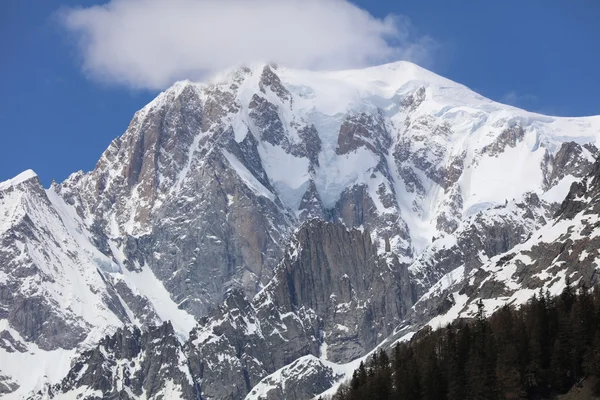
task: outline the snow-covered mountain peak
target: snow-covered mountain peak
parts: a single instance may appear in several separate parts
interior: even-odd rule
[[[37,175],[31,170],[26,170],[13,178],[0,183],[0,233],[3,233],[20,223],[29,213],[34,213],[39,199],[43,200],[44,196],[44,191]]]
[[[4,190],[8,188],[28,181],[38,177],[36,173],[32,169],[28,169],[19,174],[13,178],[7,180],[3,182],[0,182],[0,190]]]
[[[259,239],[262,247],[274,237],[285,240],[302,221],[313,217],[340,220],[350,227],[368,228],[381,250],[387,244],[409,264],[432,243],[432,239],[454,232],[465,218],[533,192],[541,196],[552,188],[553,192],[544,199],[556,202],[567,193],[569,182],[595,158],[595,151],[583,147],[587,143],[596,143],[600,132],[600,118],[560,118],[543,116],[491,101],[460,85],[406,61],[357,70],[337,71],[307,71],[266,64],[257,64],[228,70],[203,83],[177,82],[136,114],[125,134],[112,143],[91,173],[74,175],[55,189],[76,210],[80,217],[112,238],[153,236],[153,231],[175,221],[198,221],[198,215],[209,212],[219,230],[211,233],[224,247],[229,229],[236,230],[233,214],[252,204],[257,214],[249,225],[269,226],[270,236]],[[265,285],[275,264],[281,248],[273,242],[273,259],[241,255],[245,285]],[[572,142],[578,149],[560,152],[564,144]],[[214,214],[215,203],[222,214]]]
[[[562,118],[539,115],[489,100],[465,87],[405,61],[357,70],[337,71],[306,71],[268,64],[256,64],[227,70],[204,82],[179,81],[135,114],[126,132],[111,143],[92,172],[78,172],[45,191],[30,171],[0,185],[0,262],[0,290],[21,295],[1,304],[11,319],[0,321],[16,342],[9,350],[38,346],[40,359],[51,360],[44,351],[72,351],[123,325],[149,326],[170,319],[169,335],[184,338],[199,320],[189,365],[179,345],[173,344],[171,367],[190,365],[194,379],[202,379],[203,397],[242,399],[264,377],[281,369],[280,378],[297,356],[314,356],[298,366],[312,367],[316,360],[346,362],[365,355],[393,331],[394,325],[418,312],[420,321],[467,303],[467,294],[455,295],[453,305],[437,298],[475,274],[505,279],[499,261],[509,251],[526,245],[551,219],[572,186],[593,169],[600,129],[600,117]],[[578,192],[571,190],[570,212],[578,214],[592,201],[581,193],[596,186],[581,181]],[[129,330],[115,335],[130,338],[133,354],[153,352],[143,333]],[[123,371],[127,357],[104,354],[97,370]],[[28,386],[27,376],[0,363],[1,372]],[[18,313],[26,308],[28,303],[40,324],[30,324]],[[68,387],[77,387],[87,378],[75,369]],[[109,338],[99,348],[118,353]],[[56,336],[57,329],[72,332],[70,337]],[[216,383],[235,381],[234,390]],[[80,362],[93,362],[93,351]],[[35,293],[33,306],[26,301]]]

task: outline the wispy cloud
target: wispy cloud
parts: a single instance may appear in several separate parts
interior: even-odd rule
[[[502,97],[501,102],[518,107],[522,107],[524,108],[537,106],[538,100],[537,96],[529,94],[520,94],[515,91],[508,92]]]
[[[161,89],[179,79],[201,79],[221,69],[258,61],[272,61],[291,67],[317,69],[331,69],[357,67],[394,60],[403,59],[425,64],[430,63],[436,42],[427,36],[416,36],[408,18],[396,14],[377,19],[368,12],[345,0],[112,0],[105,5],[61,10],[60,16],[64,27],[76,37],[84,72],[93,79],[138,88]]]

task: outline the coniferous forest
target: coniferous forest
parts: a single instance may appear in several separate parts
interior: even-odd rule
[[[561,295],[552,298],[546,293],[541,293],[519,308],[505,306],[486,319],[483,304],[478,303],[478,312],[474,320],[456,322],[442,329],[420,333],[409,343],[398,344],[389,354],[381,350],[354,372],[352,379],[340,387],[332,400],[397,400],[456,400],[551,399],[568,392],[575,385],[579,385],[587,377],[600,377],[600,290],[576,290],[568,283]],[[600,385],[595,384],[591,392],[600,393]]]

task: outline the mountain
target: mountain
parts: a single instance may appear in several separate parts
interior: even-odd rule
[[[593,220],[577,216],[595,200],[586,197],[595,173],[600,117],[562,118],[535,114],[488,100],[464,87],[405,61],[361,70],[326,72],[303,71],[265,64],[227,70],[204,83],[178,82],[136,113],[126,132],[111,143],[92,172],[77,172],[44,190],[32,171],[0,184],[0,337],[0,392],[9,397],[67,398],[74,395],[160,398],[166,394],[216,399],[289,398],[292,387],[315,387],[316,393],[301,392],[307,398],[337,383],[375,348],[408,339],[425,324],[435,326],[466,314],[482,296],[490,311],[500,304],[526,298],[541,286],[550,286],[550,275],[574,272],[549,254],[567,256],[573,240],[593,235]],[[588,271],[593,271],[593,242],[582,257]],[[164,343],[156,343],[157,332],[166,336]],[[564,278],[551,288],[559,293]]]
[[[432,298],[453,298],[448,314],[438,316],[428,322],[431,326],[462,317],[468,317],[474,314],[476,309],[476,301],[482,300],[487,313],[491,313],[505,304],[519,305],[527,301],[535,294],[548,292],[552,297],[560,294],[568,283],[588,288],[596,286],[599,282],[598,271],[598,247],[600,240],[600,161],[596,161],[587,176],[572,184],[568,194],[555,213],[554,217],[523,242],[515,246],[509,251],[491,258],[479,268],[470,270],[454,270],[430,289],[419,301],[428,302]],[[424,313],[417,303],[414,310],[416,315]]]

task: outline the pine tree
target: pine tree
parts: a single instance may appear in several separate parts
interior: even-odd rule
[[[463,346],[459,345],[459,340],[455,331],[451,325],[447,329],[447,374],[447,396],[448,400],[461,400],[466,397],[465,384],[466,386],[464,370],[466,359],[466,352],[464,349],[464,337],[462,341]],[[466,329],[459,329],[458,334],[461,338],[465,336]],[[468,338],[466,342],[468,345]]]
[[[493,317],[495,335],[498,341],[498,355],[496,361],[496,374],[498,381],[499,389],[503,398],[508,400],[521,398],[523,394],[520,369],[519,354],[517,349],[518,343],[515,331],[515,312],[507,306],[503,306]]]
[[[562,292],[560,296],[560,300],[565,312],[569,313],[573,304],[575,300],[575,294],[571,285],[571,281],[568,275],[565,279],[565,287]]]
[[[447,391],[445,384],[445,377],[441,369],[434,349],[428,350],[428,355],[424,361],[421,374],[422,382],[421,386],[422,390],[422,400],[445,400]]]
[[[372,394],[374,398],[382,400],[387,400],[391,398],[392,390],[392,374],[389,357],[385,351],[381,350],[380,351],[377,364],[375,367],[376,369],[376,378],[372,390]]]
[[[588,353],[586,353],[584,364],[586,374],[598,377],[600,377],[600,331],[596,331],[593,341]],[[600,382],[599,380],[594,389],[594,395],[600,395]]]

